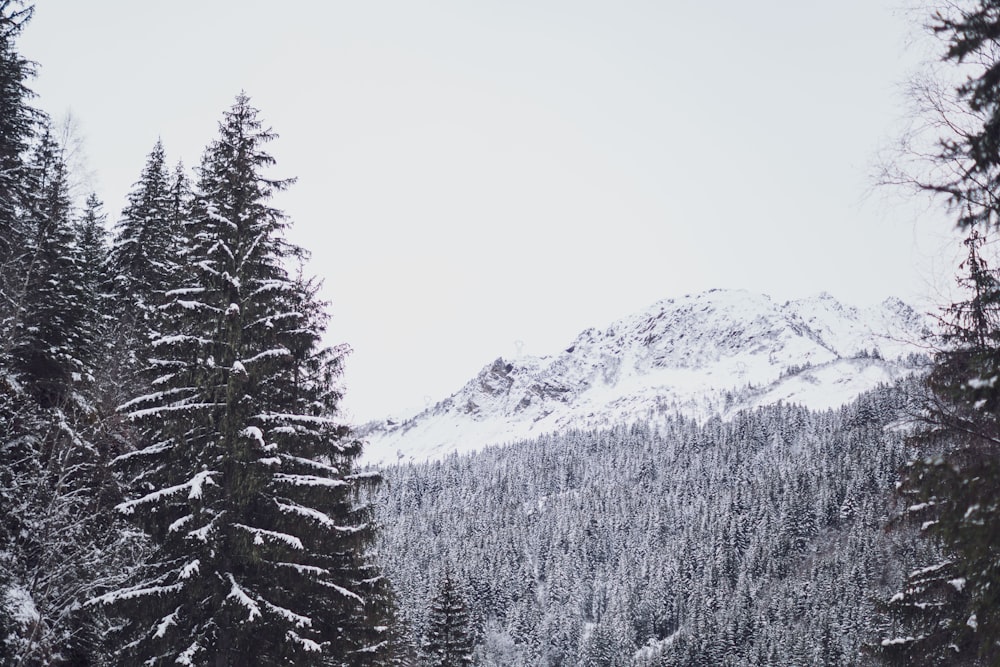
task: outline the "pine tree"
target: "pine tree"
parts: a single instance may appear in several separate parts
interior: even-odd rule
[[[1000,441],[1000,390],[995,383],[1000,374],[1000,273],[989,267],[981,254],[986,238],[974,228],[965,242],[969,253],[962,267],[966,274],[959,282],[969,295],[968,300],[951,305],[942,319],[944,327],[943,348],[928,379],[929,392],[924,418],[927,426],[918,436],[919,444],[932,452],[907,464],[898,493],[907,505],[905,516],[942,549],[939,559],[910,573],[903,591],[894,596],[886,607],[903,629],[881,643],[880,652],[888,663],[904,665],[977,664],[1000,665],[1000,554],[1000,509],[995,501],[1000,494],[1000,459],[997,448]]]
[[[70,652],[82,649],[78,638],[92,629],[76,612],[80,603],[90,596],[114,554],[105,549],[109,535],[94,529],[98,507],[96,486],[98,455],[90,437],[95,418],[93,403],[93,367],[99,316],[91,299],[81,264],[84,254],[78,235],[82,230],[71,220],[62,150],[47,131],[33,150],[25,169],[27,185],[23,218],[28,234],[21,243],[26,261],[22,278],[24,299],[14,317],[8,364],[17,383],[4,412],[4,438],[0,445],[6,466],[3,482],[10,499],[4,518],[8,528],[9,591],[33,612],[21,615],[6,643],[17,661],[23,664],[54,664]]]
[[[33,65],[17,53],[14,42],[32,16],[33,9],[20,0],[0,0],[0,268],[6,273],[9,262],[19,254],[17,242],[19,237],[18,210],[24,195],[24,158],[42,115],[28,104],[34,93],[27,87],[27,81],[33,74]]]
[[[20,409],[24,404],[17,379],[10,367],[10,340],[18,305],[23,298],[20,245],[25,235],[20,213],[25,193],[25,155],[35,131],[39,113],[28,104],[33,94],[26,84],[33,73],[33,66],[17,53],[15,41],[33,12],[31,8],[16,0],[0,0],[0,294],[0,335],[4,341],[0,348],[0,475],[0,663],[7,664],[13,660],[13,649],[9,640],[14,637],[17,624],[7,600],[15,585],[13,570],[15,566],[14,540],[19,533],[21,516],[17,511],[21,502],[17,488],[21,472],[17,452],[20,448],[11,435],[21,422]]]
[[[967,231],[968,254],[960,281],[970,296],[945,310],[943,347],[928,378],[927,427],[920,441],[932,453],[905,468],[899,492],[911,516],[941,552],[941,558],[913,571],[901,592],[887,605],[900,627],[877,648],[888,661],[900,664],[1000,664],[1000,511],[996,500],[1000,492],[1000,382],[1000,280],[981,255],[1000,220],[1000,61],[996,47],[1000,29],[1000,1],[972,0],[966,3],[947,3],[932,16],[931,27],[945,45],[944,60],[962,68],[963,82],[956,88],[953,103],[937,107],[960,111],[934,125],[949,133],[940,138],[935,171],[940,180],[923,185],[926,189],[944,194],[956,213],[958,227]]]
[[[75,233],[71,219],[65,168],[58,145],[46,131],[35,150],[29,166],[30,184],[33,193],[26,214],[30,236],[23,241],[29,259],[23,277],[27,299],[20,305],[13,334],[12,366],[42,408],[62,407],[73,396],[72,389],[89,375],[89,364],[95,342],[86,321],[92,316],[87,303],[86,286],[82,284]]]
[[[126,327],[132,327],[138,336],[143,337],[150,332],[156,308],[164,302],[163,294],[170,288],[177,274],[177,257],[181,232],[176,214],[182,192],[174,190],[183,187],[184,181],[172,181],[166,168],[164,147],[158,139],[149,155],[140,176],[128,196],[128,202],[117,225],[115,241],[108,261],[115,279],[115,295]]]
[[[94,300],[96,310],[107,312],[107,307],[109,280],[107,268],[108,254],[107,232],[105,226],[107,217],[103,210],[103,204],[95,193],[91,193],[85,201],[83,211],[76,224],[77,243],[79,250],[79,260],[81,280],[85,283],[88,296]]]
[[[134,496],[118,508],[145,528],[156,547],[152,560],[133,584],[95,599],[122,616],[123,633],[115,655],[128,665],[147,660],[203,665],[248,665],[368,664],[378,652],[377,602],[364,597],[379,579],[364,553],[374,537],[370,510],[353,502],[358,489],[375,478],[355,472],[360,446],[336,417],[343,349],[321,348],[322,311],[310,288],[289,274],[288,265],[304,253],[284,240],[285,216],[268,202],[291,181],[266,178],[263,171],[274,163],[264,146],[276,136],[263,125],[247,97],[241,94],[220,123],[219,136],[205,151],[187,235],[192,240],[185,270],[189,279],[168,294],[160,335],[152,344],[152,391],[123,406],[141,430],[142,446],[119,461],[131,473]]]
[[[472,657],[474,646],[468,611],[464,600],[449,570],[445,571],[438,585],[438,591],[431,603],[428,625],[424,641],[423,650],[427,658],[427,664],[433,667],[455,667],[472,664]]]
[[[29,234],[23,210],[28,206],[27,200],[29,189],[26,157],[43,115],[28,104],[34,93],[27,87],[27,81],[34,73],[33,64],[18,55],[15,46],[16,39],[30,19],[33,10],[18,0],[0,0],[0,295],[0,338],[4,341],[0,348],[4,373],[2,386],[6,392],[17,383],[9,374],[9,361],[10,343],[17,316],[24,301],[24,275],[28,260],[24,244]]]

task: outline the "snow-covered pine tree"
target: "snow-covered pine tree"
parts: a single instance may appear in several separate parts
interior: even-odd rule
[[[1000,532],[1000,510],[995,499],[1000,495],[1000,457],[996,454],[1000,437],[1000,393],[995,383],[1000,374],[1000,272],[988,266],[981,253],[987,239],[974,227],[965,242],[968,252],[959,283],[969,297],[948,307],[943,318],[944,341],[928,380],[929,393],[925,407],[926,426],[916,438],[933,454],[913,460],[905,467],[898,493],[907,506],[904,516],[942,548],[938,559],[910,572],[903,589],[886,605],[896,624],[894,635],[882,641],[878,651],[888,663],[903,665],[1000,665],[1000,558],[997,554]]]
[[[23,189],[23,158],[34,135],[41,114],[29,105],[28,101],[33,95],[26,82],[33,73],[32,64],[17,53],[15,46],[16,39],[31,16],[33,9],[20,0],[0,0],[0,269],[6,270],[12,256],[17,255],[18,207],[22,201]]]
[[[430,667],[458,667],[472,664],[474,643],[468,610],[462,595],[451,574],[450,569],[446,569],[438,584],[438,591],[431,603],[427,629],[422,650]]]
[[[42,408],[64,408],[68,400],[74,400],[73,390],[89,373],[89,362],[94,352],[93,331],[86,325],[93,315],[88,308],[85,286],[81,282],[76,233],[71,220],[65,168],[60,148],[47,131],[33,152],[28,168],[32,195],[26,213],[29,237],[22,240],[28,259],[23,278],[28,298],[21,304],[13,333],[12,366]]]
[[[39,114],[28,102],[33,95],[26,83],[34,69],[16,50],[16,39],[31,16],[32,8],[17,0],[0,0],[0,291],[4,298],[0,300],[0,336],[5,342],[0,348],[0,663],[7,664],[13,660],[13,648],[8,640],[13,639],[17,621],[11,594],[13,590],[14,541],[19,531],[19,516],[14,512],[20,502],[16,489],[19,473],[13,448],[17,446],[10,434],[20,420],[17,409],[22,403],[19,390],[20,386],[10,368],[10,337],[18,302],[22,296],[20,264],[23,258],[18,247],[24,236],[20,210],[24,197],[24,157],[35,131]]]
[[[379,578],[367,563],[365,551],[375,535],[369,509],[355,505],[356,492],[369,478],[354,471],[360,447],[336,416],[342,350],[321,347],[321,320],[313,294],[289,274],[289,265],[303,253],[284,239],[287,218],[268,201],[290,181],[269,179],[263,172],[274,163],[264,146],[276,136],[265,128],[247,96],[240,94],[219,125],[219,136],[204,152],[191,223],[188,281],[169,293],[160,337],[153,342],[153,391],[123,406],[142,432],[141,447],[118,462],[132,473],[135,495],[118,508],[145,527],[155,544],[154,556],[132,586],[113,591],[92,602],[108,605],[123,618],[117,660],[134,665],[145,661],[200,665],[247,665],[372,664],[379,653],[375,603],[362,597]]]
[[[79,261],[81,278],[86,285],[87,295],[102,306],[94,309],[106,313],[104,301],[108,298],[107,292],[109,288],[107,270],[108,255],[107,232],[105,226],[107,217],[103,210],[103,204],[95,193],[91,193],[85,201],[83,210],[76,224],[77,245],[79,250]]]
[[[189,218],[192,201],[191,185],[186,171],[182,162],[178,161],[171,176],[169,183],[169,194],[167,214],[168,227],[180,235]],[[182,261],[179,257],[177,261]]]
[[[109,338],[111,348],[104,371],[107,398],[118,405],[149,387],[139,376],[147,364],[150,353],[149,344],[159,326],[160,308],[166,301],[165,293],[175,285],[185,242],[183,226],[186,212],[182,207],[186,184],[182,174],[171,179],[165,163],[165,152],[159,139],[148,156],[139,178],[128,195],[127,203],[116,226],[106,268],[110,281],[108,292],[112,297]]]
[[[89,597],[111,555],[95,547],[106,537],[94,529],[96,451],[86,433],[93,421],[92,362],[95,355],[96,325],[100,318],[89,298],[80,265],[81,251],[70,213],[65,167],[60,148],[47,131],[32,152],[25,169],[27,183],[23,219],[28,234],[21,242],[26,259],[23,278],[23,299],[14,317],[8,366],[16,380],[4,417],[6,421],[2,455],[9,465],[4,483],[12,501],[5,509],[5,521],[12,537],[8,549],[11,580],[6,595],[21,600],[21,613],[6,644],[19,664],[54,664],[79,647],[78,638],[89,631],[89,623],[75,613],[80,603]]]
[[[109,261],[115,284],[114,289],[124,326],[134,328],[140,337],[149,333],[151,319],[158,306],[163,303],[163,295],[177,275],[177,260],[181,231],[173,214],[174,202],[170,178],[165,163],[165,154],[162,142],[158,140],[148,156],[138,181],[134,184],[116,227],[115,238]]]
[[[980,252],[990,246],[983,241],[1000,226],[1000,53],[997,49],[1000,32],[1000,0],[970,0],[966,2],[942,3],[931,17],[929,27],[944,41],[943,58],[960,71],[961,82],[946,103],[936,100],[932,128],[945,134],[935,138],[939,151],[932,159],[931,182],[922,186],[929,191],[944,194],[954,211],[958,228],[967,231],[969,252],[960,280],[969,290],[967,298],[946,308],[943,319],[946,331],[944,350],[936,356],[929,383],[927,439],[939,454],[916,462],[905,470],[900,493],[921,530],[943,548],[943,558],[913,572],[904,588],[888,605],[901,625],[880,645],[887,658],[897,664],[1000,664],[1000,507],[997,502],[1000,486],[1000,284],[996,271],[987,267]]]
[[[93,360],[92,366],[96,376],[95,383],[96,395],[110,395],[109,388],[115,382],[108,375],[109,366],[118,366],[108,362],[112,352],[111,333],[115,320],[112,314],[114,310],[111,278],[108,269],[109,248],[107,231],[105,225],[107,217],[103,210],[103,204],[94,192],[85,200],[83,209],[75,223],[77,276],[81,287],[83,304],[88,314],[84,323],[90,340],[94,341]]]

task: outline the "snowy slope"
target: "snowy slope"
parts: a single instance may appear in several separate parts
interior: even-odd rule
[[[913,355],[928,332],[929,320],[899,300],[891,299],[867,310],[847,306],[827,295],[780,304],[766,296],[739,290],[715,290],[705,293],[660,301],[603,329],[585,329],[566,349],[556,355],[508,360],[497,358],[454,394],[402,423],[386,422],[367,431],[364,461],[377,464],[406,460],[425,460],[572,427],[586,427],[677,412],[699,417],[780,401],[795,402],[819,409],[841,406],[862,392],[915,371]]]

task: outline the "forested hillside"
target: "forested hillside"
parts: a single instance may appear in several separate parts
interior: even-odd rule
[[[875,610],[896,588],[915,553],[896,544],[897,533],[886,533],[897,469],[914,453],[903,443],[917,381],[869,393],[842,409],[817,413],[794,405],[776,405],[738,414],[730,421],[711,420],[703,425],[679,416],[654,429],[641,424],[566,433],[436,462],[393,467],[384,472],[388,482],[376,499],[382,528],[381,564],[396,586],[401,614],[416,645],[422,641],[434,619],[433,602],[446,572],[461,591],[477,641],[477,665],[858,665],[870,661],[862,648],[890,630]]]

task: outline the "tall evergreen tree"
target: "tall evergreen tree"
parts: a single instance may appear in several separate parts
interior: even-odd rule
[[[12,648],[7,640],[13,635],[16,624],[6,600],[14,585],[13,572],[15,561],[13,541],[19,533],[19,516],[15,511],[21,500],[18,495],[19,460],[14,451],[17,446],[11,434],[20,422],[19,408],[22,404],[19,384],[10,367],[10,341],[16,311],[23,298],[20,245],[25,237],[20,213],[24,198],[24,157],[35,131],[39,113],[28,104],[33,94],[26,84],[33,73],[33,66],[16,51],[16,40],[33,11],[17,0],[0,0],[0,297],[0,335],[5,342],[0,347],[0,472],[0,663],[6,664],[12,660]]]
[[[73,386],[83,381],[90,371],[88,362],[94,347],[93,331],[86,326],[91,314],[88,309],[86,287],[81,280],[76,234],[72,221],[66,181],[66,170],[59,147],[46,131],[33,153],[29,168],[29,181],[32,193],[25,216],[29,225],[29,236],[23,242],[29,260],[23,277],[26,293],[31,296],[21,304],[13,333],[13,367],[43,408],[63,407],[66,400],[72,397]]]
[[[73,611],[89,596],[110,554],[95,545],[105,537],[94,532],[96,452],[88,433],[94,420],[92,373],[99,317],[91,300],[81,264],[84,255],[78,235],[81,230],[71,221],[65,169],[61,149],[47,131],[33,150],[25,170],[28,185],[22,214],[28,234],[21,242],[26,261],[22,278],[25,298],[14,316],[9,364],[18,386],[4,416],[7,421],[2,454],[9,466],[4,481],[13,498],[4,515],[13,538],[9,544],[11,582],[9,590],[31,614],[22,614],[7,642],[15,657],[21,664],[56,664],[77,646],[78,637],[89,627]]]
[[[108,256],[108,248],[106,224],[107,216],[103,211],[103,204],[95,193],[91,193],[85,201],[83,211],[76,223],[79,252],[80,273],[90,296],[103,302],[109,289],[107,268]],[[106,311],[103,306],[95,309]]]
[[[158,330],[161,318],[161,308],[167,301],[166,293],[176,285],[181,267],[187,199],[187,184],[182,171],[172,178],[167,170],[165,153],[161,142],[157,141],[147,158],[139,178],[128,195],[127,203],[117,223],[107,262],[107,272],[111,281],[108,291],[113,298],[109,339],[112,348],[107,360],[105,379],[108,398],[119,404],[147,388],[145,381],[139,377],[151,354],[150,343]]]
[[[964,80],[956,89],[955,101],[963,116],[938,124],[952,133],[941,138],[937,174],[946,176],[924,187],[945,194],[956,214],[958,227],[967,230],[968,255],[960,282],[967,288],[968,297],[946,309],[944,342],[928,381],[927,428],[922,438],[938,453],[905,468],[900,492],[912,517],[942,550],[941,559],[915,571],[888,606],[901,626],[879,648],[888,661],[900,664],[1000,664],[1000,466],[1000,281],[996,272],[988,267],[982,255],[986,239],[1000,222],[1000,56],[1000,0],[972,0],[960,3],[947,3],[932,16],[931,28],[946,44],[944,59],[963,68]]]
[[[157,550],[141,577],[130,586],[95,599],[123,615],[123,636],[116,653],[119,661],[132,665],[147,660],[203,665],[247,665],[365,664],[377,656],[375,601],[364,598],[376,577],[364,553],[374,536],[369,510],[353,502],[360,485],[372,480],[354,470],[360,446],[336,417],[342,350],[321,347],[322,318],[312,293],[289,273],[288,263],[303,253],[284,239],[287,218],[268,202],[291,181],[269,179],[263,172],[274,163],[264,146],[276,136],[264,127],[248,98],[241,94],[220,123],[219,136],[204,153],[188,236],[192,239],[186,282],[168,294],[161,334],[153,343],[153,392],[132,400],[124,407],[141,430],[142,446],[119,461],[130,472],[135,495],[118,507],[147,530]]]
[[[474,644],[469,614],[464,600],[448,568],[438,584],[438,591],[431,603],[430,614],[423,649],[427,659],[427,664],[433,667],[458,667],[472,664]]]
[[[28,104],[33,95],[26,82],[33,74],[33,65],[17,53],[15,46],[16,39],[30,18],[34,9],[20,0],[0,0],[0,269],[6,269],[10,260],[18,254],[18,211],[24,192],[24,156],[34,136],[41,114]]]
[[[988,265],[981,254],[985,238],[974,228],[966,241],[969,253],[962,267],[966,274],[959,281],[969,298],[949,307],[944,316],[943,348],[929,377],[924,429],[917,437],[933,454],[907,464],[898,492],[907,505],[905,516],[942,549],[939,559],[911,572],[902,591],[893,597],[887,608],[902,628],[881,644],[880,652],[891,665],[1000,665],[1000,508],[995,500],[1000,496],[1000,458],[997,447],[1000,442],[1000,394],[995,386],[1000,373],[1000,274]]]
[[[172,183],[166,165],[163,144],[158,140],[149,154],[139,179],[134,185],[116,228],[116,235],[109,262],[115,279],[115,292],[126,322],[136,327],[140,336],[149,332],[145,322],[153,317],[156,309],[164,300],[163,294],[171,287],[177,273],[178,254],[181,231],[176,214],[179,195],[173,191],[178,187],[183,187],[183,181]]]

